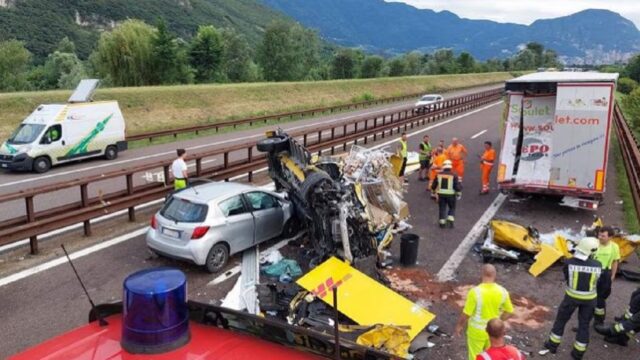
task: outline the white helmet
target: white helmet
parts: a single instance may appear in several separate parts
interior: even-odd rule
[[[452,169],[452,162],[449,160],[445,160],[443,163],[443,169]]]
[[[593,237],[585,237],[580,240],[575,248],[575,256],[580,259],[584,260],[587,258],[597,250],[599,246],[599,240]]]

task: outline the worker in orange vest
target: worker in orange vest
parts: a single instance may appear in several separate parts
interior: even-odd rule
[[[496,153],[492,146],[492,143],[489,141],[485,141],[484,145],[485,149],[481,157],[480,165],[482,177],[482,188],[480,194],[488,194],[490,186],[490,176],[496,157]]]
[[[451,160],[453,165],[453,172],[458,175],[459,181],[463,182],[464,172],[464,161],[467,155],[467,149],[461,144],[459,142],[458,138],[452,138],[452,142],[446,150],[446,154],[449,160]]]
[[[442,170],[443,165],[446,160],[448,160],[446,155],[444,151],[444,148],[440,146],[436,148],[432,161],[430,169],[429,178],[429,182],[427,187],[427,191],[431,191],[431,197],[436,199],[436,193],[432,189],[432,184],[434,180],[435,180],[437,176]]]

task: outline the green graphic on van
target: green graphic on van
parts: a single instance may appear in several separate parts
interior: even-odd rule
[[[97,123],[94,129],[76,145],[68,151],[65,157],[69,158],[75,156],[88,152],[87,147],[96,136],[105,129],[106,125],[112,117],[114,113],[112,113],[103,120]]]
[[[4,145],[8,150],[10,154],[14,154],[17,153],[18,150],[17,149],[6,142],[5,141],[3,145]]]

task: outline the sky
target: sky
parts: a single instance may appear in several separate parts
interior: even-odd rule
[[[588,8],[605,9],[617,12],[635,23],[636,27],[640,28],[640,0],[487,0],[385,0],[390,1],[404,2],[419,8],[424,8],[438,11],[448,10],[461,17],[473,19],[487,19],[502,22],[512,22],[527,25],[538,19],[565,16]]]

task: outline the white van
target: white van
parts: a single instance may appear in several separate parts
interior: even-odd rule
[[[91,98],[99,81],[94,79],[82,80],[66,104],[57,104],[41,105],[27,117],[7,140],[0,146],[0,169],[33,171],[39,173],[44,173],[54,165],[94,157],[103,157],[109,160],[117,158],[118,152],[126,149],[124,118],[116,101],[91,102]]]

